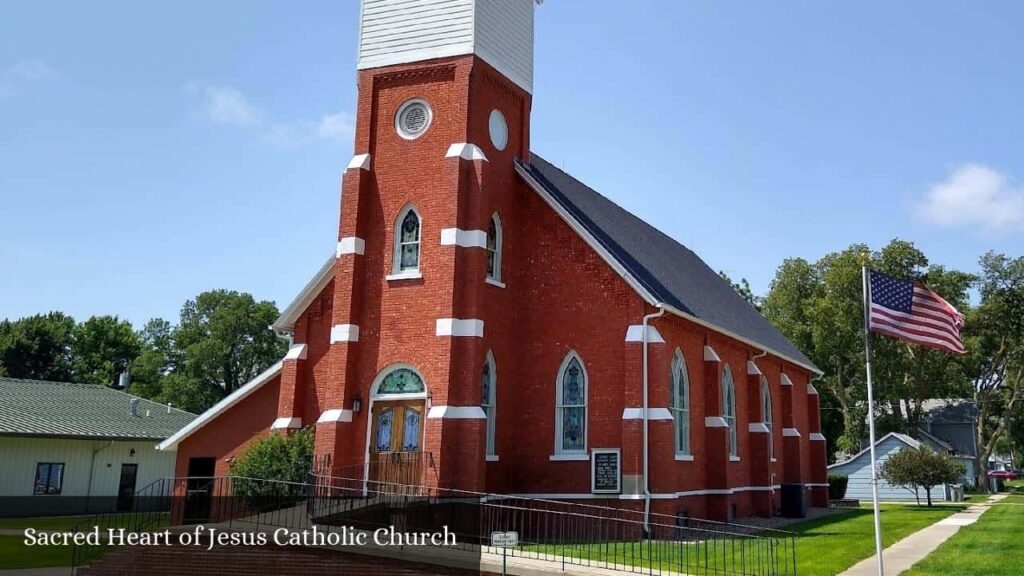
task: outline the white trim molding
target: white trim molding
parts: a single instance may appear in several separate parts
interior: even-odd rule
[[[276,332],[289,332],[293,330],[295,323],[315,299],[327,286],[334,277],[337,257],[335,253],[324,263],[316,274],[306,285],[275,321],[270,327]]]
[[[354,415],[352,410],[344,409],[328,409],[321,414],[317,421],[317,424],[339,422],[352,422]]]
[[[685,461],[690,462],[694,461],[694,454],[676,454],[674,458],[677,461]]]
[[[272,430],[285,429],[291,429],[302,428],[301,418],[291,417],[279,417],[272,423],[271,428]]]
[[[338,257],[349,254],[362,255],[365,253],[365,240],[359,237],[351,236],[340,239],[337,244],[336,255]]]
[[[307,358],[307,344],[297,344],[290,347],[283,360],[303,360]]]
[[[673,417],[668,408],[648,408],[648,420],[673,420]],[[624,408],[622,416],[623,420],[643,420],[643,408],[637,407],[635,408]]]
[[[332,326],[330,336],[330,343],[332,344],[342,342],[358,342],[360,330],[358,325],[350,324],[340,324]]]
[[[811,384],[808,384],[808,395],[818,395],[819,393],[815,387]]]
[[[363,154],[358,154],[354,155],[348,164],[345,170],[358,169],[369,171],[371,159],[370,154],[365,153]]]
[[[768,433],[771,431],[766,424],[762,422],[753,422],[748,424],[748,431],[751,433]]]
[[[466,160],[477,160],[488,161],[483,151],[476,145],[469,143],[455,143],[450,145],[445,155],[446,159],[456,157]]]
[[[457,406],[437,405],[430,408],[427,415],[427,419],[472,419],[487,420],[486,414],[480,406]]]
[[[389,281],[423,279],[422,273],[417,269],[413,269],[391,274],[386,276],[385,280]]]
[[[465,337],[483,337],[484,329],[484,324],[483,320],[475,319],[440,318],[436,320],[436,336]]]
[[[705,345],[704,348],[704,361],[709,362],[713,362],[720,363],[721,361],[719,356],[711,346]]]
[[[485,460],[487,462],[496,462],[500,461],[500,459],[499,455],[493,454],[488,454],[490,455],[486,455]]]
[[[809,434],[809,439],[812,441],[826,441],[826,439],[823,434],[816,432]]]
[[[780,378],[780,382],[782,386],[793,386],[793,383],[791,379],[784,373],[782,373]]]
[[[490,277],[485,277],[485,283],[502,289],[506,288],[506,284],[503,282],[494,279]]]
[[[705,426],[708,428],[729,428],[729,424],[727,422],[724,417],[718,416],[712,417],[705,417]]]
[[[630,325],[627,330],[625,338],[625,342],[643,342],[643,325]],[[647,342],[650,344],[664,344],[665,341],[657,328],[651,325],[647,325]]]
[[[732,462],[740,462],[741,460],[742,459],[738,456],[729,456],[729,461]]]
[[[590,453],[563,453],[561,454],[549,455],[549,461],[590,461]]]
[[[467,248],[486,248],[487,244],[487,232],[483,230],[465,230],[457,228],[446,228],[441,230],[441,234],[440,245],[445,246],[452,245]]]
[[[757,375],[759,376],[764,374],[762,372],[753,360],[748,360],[747,365],[747,375]]]
[[[783,437],[800,437],[801,435],[799,431],[795,428],[783,428]]]

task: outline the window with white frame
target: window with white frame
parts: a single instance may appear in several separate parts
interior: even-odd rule
[[[495,436],[496,414],[495,410],[496,402],[496,368],[493,355],[489,350],[483,367],[481,379],[482,392],[481,399],[481,407],[486,416],[486,455],[491,456],[496,455],[495,446]]]
[[[673,417],[675,430],[675,454],[680,455],[690,455],[690,408],[688,375],[684,357],[681,351],[677,349],[673,358],[671,368],[671,394],[670,411]]]
[[[501,282],[502,237],[503,233],[502,226],[498,215],[494,214],[491,219],[489,230],[487,236],[487,242],[488,262],[487,277],[495,281]]]
[[[773,421],[773,406],[769,383],[767,378],[762,377],[761,384],[761,391],[763,415],[762,419],[768,431],[769,453],[770,458],[774,458]]]
[[[729,455],[732,457],[738,457],[738,440],[736,418],[736,400],[735,387],[732,374],[728,364],[723,368],[722,385],[722,416],[728,426],[728,441]]]
[[[586,454],[587,394],[587,376],[582,361],[575,352],[570,352],[563,362],[558,375],[557,386],[556,421],[556,454]]]
[[[419,270],[420,258],[421,221],[419,215],[414,207],[410,205],[401,211],[396,222],[395,233],[395,244],[393,272],[398,273],[407,272],[415,272]]]

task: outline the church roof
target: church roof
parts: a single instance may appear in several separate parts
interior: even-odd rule
[[[529,164],[517,163],[517,170],[565,219],[585,237],[589,236],[614,261],[609,263],[651,304],[666,304],[694,320],[728,335],[766,349],[778,356],[820,373],[811,360],[772,325],[694,252],[534,153]]]

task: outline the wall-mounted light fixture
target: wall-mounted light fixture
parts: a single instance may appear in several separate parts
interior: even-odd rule
[[[133,447],[131,450],[130,448],[130,452],[129,456],[131,457],[134,457],[136,453],[136,451]]]
[[[360,395],[356,395],[353,399],[352,404],[352,412],[358,414],[361,410],[362,401]]]

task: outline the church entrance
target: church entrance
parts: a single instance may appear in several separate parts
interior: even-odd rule
[[[425,484],[423,478],[425,462],[423,447],[424,423],[426,415],[426,389],[422,378],[413,368],[397,367],[382,372],[372,387],[366,470],[367,489],[373,492],[407,492],[411,487]]]

